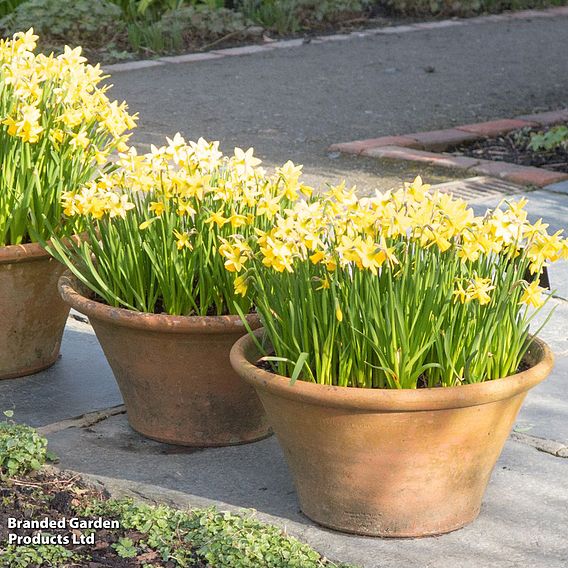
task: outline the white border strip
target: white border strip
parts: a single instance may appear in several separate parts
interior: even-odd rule
[[[318,36],[313,37],[309,43],[314,44],[343,41],[356,38],[363,38],[378,35],[388,35],[401,34],[459,26],[482,24],[493,22],[508,22],[516,20],[526,20],[550,18],[555,18],[561,16],[568,16],[568,5],[541,10],[529,10],[461,19],[456,18],[452,19],[396,26],[389,26],[355,31],[345,34],[338,34]],[[247,45],[229,48],[147,60],[140,60],[103,66],[103,71],[115,73],[132,71],[170,64],[179,64],[192,63],[229,57],[247,55],[269,51],[275,49],[300,47],[306,44],[302,38],[283,40],[260,44]]]

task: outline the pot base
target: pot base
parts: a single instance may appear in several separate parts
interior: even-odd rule
[[[25,376],[36,374],[45,370],[49,368],[55,364],[58,360],[60,356],[59,349],[59,345],[57,348],[57,352],[54,357],[39,365],[27,368],[22,368],[12,372],[5,373],[0,375],[0,380],[6,380],[18,378]]]
[[[272,430],[264,430],[256,434],[252,434],[249,436],[243,435],[239,440],[233,441],[213,441],[209,440],[205,441],[194,441],[190,440],[186,437],[182,438],[176,438],[160,437],[155,435],[151,432],[144,431],[144,429],[135,427],[128,418],[128,423],[131,429],[144,437],[160,443],[171,445],[181,446],[189,448],[198,448],[238,446],[261,441],[270,437],[273,435]]]
[[[441,536],[461,529],[475,521],[480,514],[480,507],[471,517],[462,519],[453,525],[450,525],[438,530],[424,531],[405,531],[387,530],[379,528],[370,528],[368,522],[359,525],[355,522],[345,525],[331,523],[325,518],[319,519],[315,516],[311,516],[301,508],[301,512],[309,519],[322,527],[339,532],[361,536],[388,539],[412,539]]]

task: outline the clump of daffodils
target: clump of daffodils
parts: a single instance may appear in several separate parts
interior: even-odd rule
[[[275,219],[274,226],[256,233],[248,244],[252,251],[239,268],[239,283],[253,284],[256,304],[273,347],[279,373],[314,382],[354,387],[405,388],[448,386],[500,378],[515,373],[528,346],[529,307],[540,308],[546,300],[538,280],[544,266],[568,255],[568,242],[561,233],[549,234],[541,220],[531,225],[525,210],[526,200],[505,204],[477,218],[464,201],[440,192],[432,192],[419,178],[402,190],[376,194],[373,198],[358,198],[354,190],[339,185],[315,200],[301,201]],[[239,238],[228,242],[222,254],[242,244]]]
[[[109,305],[151,313],[162,312],[174,315],[217,315],[247,313],[251,308],[250,294],[246,294],[246,281],[238,276],[252,252],[248,243],[257,232],[268,231],[276,217],[312,190],[300,181],[301,167],[288,162],[270,175],[262,168],[252,149],[245,151],[237,147],[232,156],[224,156],[219,149],[219,142],[186,142],[179,133],[162,147],[152,147],[149,153],[139,156],[133,147],[121,154],[115,170],[75,191],[64,192],[62,199],[64,214],[84,230],[86,237],[81,243],[55,240],[49,250],[69,267],[81,281]]]
[[[135,126],[135,118],[128,113],[126,104],[110,101],[106,94],[109,87],[100,83],[104,79],[100,67],[88,65],[81,55],[81,48],[72,49],[68,47],[58,56],[35,53],[37,37],[31,28],[27,33],[17,33],[10,39],[0,40],[0,165],[2,172],[0,179],[0,244],[17,244],[48,237],[50,229],[62,221],[60,198],[63,191],[78,188],[97,175],[115,149],[125,149],[129,130]]]

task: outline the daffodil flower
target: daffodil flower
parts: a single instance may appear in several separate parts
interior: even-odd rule
[[[534,280],[529,284],[524,286],[524,291],[519,301],[519,303],[531,306],[538,308],[544,304],[545,300],[543,293],[544,289],[539,286],[539,280]]]

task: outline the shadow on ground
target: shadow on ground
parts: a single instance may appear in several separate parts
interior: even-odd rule
[[[0,381],[0,411],[13,408],[16,421],[38,427],[81,415],[85,413],[122,404],[122,398],[108,364],[90,325],[69,319],[64,335],[60,357],[52,367],[34,375],[8,380]]]

